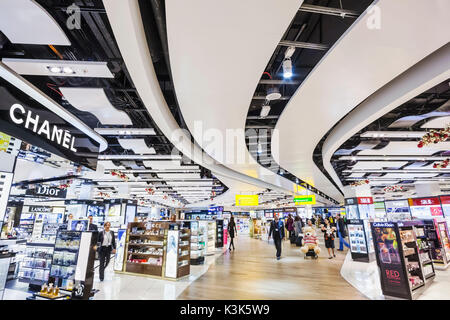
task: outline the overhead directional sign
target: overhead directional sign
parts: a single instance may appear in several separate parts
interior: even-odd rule
[[[295,196],[294,199],[294,203],[297,205],[311,205],[316,204],[316,196],[314,195],[302,195],[300,196]]]
[[[258,206],[259,202],[258,201],[258,195],[241,195],[237,194],[235,199],[236,201],[236,206]]]

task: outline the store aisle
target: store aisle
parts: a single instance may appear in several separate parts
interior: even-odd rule
[[[185,289],[183,293],[179,295],[177,299],[312,299],[366,299],[363,295],[343,279],[340,274],[340,269],[346,254],[337,251],[337,257],[331,260],[327,259],[326,249],[322,246],[322,252],[318,260],[304,259],[299,247],[291,246],[287,240],[283,244],[283,252],[281,261],[275,260],[275,249],[273,243],[268,244],[267,241],[252,239],[245,236],[239,236],[235,241],[237,250],[219,257],[216,261],[204,275]]]

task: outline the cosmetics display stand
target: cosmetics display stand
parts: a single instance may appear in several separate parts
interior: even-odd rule
[[[216,222],[216,248],[223,248],[224,244],[224,240],[223,242],[224,236],[224,230],[223,228],[224,224],[224,220],[222,219],[217,219]]]
[[[215,254],[216,236],[216,221],[206,221],[207,223],[207,240],[206,251],[206,255],[213,255]]]
[[[450,247],[447,223],[442,217],[441,219],[425,220],[424,221],[425,234],[429,243],[431,247],[431,252],[434,265],[436,269],[444,270],[447,269],[450,263]]]
[[[164,265],[163,264],[165,256],[165,241],[169,224],[166,222],[153,221],[149,222],[135,222],[129,223],[127,231],[126,262],[124,271],[128,273],[134,273],[153,276],[162,277]]]
[[[132,222],[128,224],[125,249],[124,262],[124,266],[122,271],[116,270],[116,272],[175,280],[190,275],[190,268],[191,232],[187,226],[183,223],[170,223],[166,221],[150,221],[148,222]]]
[[[423,223],[419,221],[407,221],[398,223],[388,222],[377,222],[371,223],[373,237],[378,266],[380,270],[381,287],[384,295],[389,298],[411,299],[415,299],[429,287],[435,276],[434,267],[431,256],[430,246],[426,237]]]
[[[200,229],[199,225],[199,221],[183,221],[182,224],[190,229],[191,236],[190,263],[192,265],[199,265],[204,263],[204,255],[206,240],[206,234],[204,233],[204,229]]]
[[[50,272],[55,243],[45,243],[29,242],[26,244],[25,255],[19,265],[18,277],[20,282],[29,283],[30,289],[35,290],[39,290],[42,284],[47,283]]]

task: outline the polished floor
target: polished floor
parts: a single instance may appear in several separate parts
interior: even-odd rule
[[[218,250],[216,256],[208,256],[204,265],[198,266],[192,266],[190,277],[179,281],[171,281],[113,273],[112,262],[105,273],[105,281],[100,282],[96,271],[94,287],[100,291],[95,295],[94,300],[129,299],[230,299],[364,299],[364,296],[341,277],[340,269],[346,253],[337,252],[337,258],[329,260],[324,248],[318,260],[305,260],[299,248],[291,245],[287,240],[283,244],[282,260],[275,260],[275,249],[272,242],[254,239],[241,235],[236,240],[236,250],[231,252]],[[4,298],[9,300],[18,299],[24,299],[30,295],[25,284],[18,283],[8,287]]]
[[[179,295],[178,299],[271,299],[366,299],[365,296],[343,279],[340,274],[340,269],[346,254],[337,251],[337,258],[329,259],[324,247],[318,260],[305,260],[299,248],[291,245],[287,240],[283,244],[282,260],[275,260],[275,246],[267,241],[251,239],[242,235],[236,239],[236,250],[220,256],[204,275],[190,285]]]

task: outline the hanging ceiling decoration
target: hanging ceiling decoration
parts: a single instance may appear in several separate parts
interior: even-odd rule
[[[433,164],[433,168],[442,169],[446,168],[450,162],[450,159],[448,158],[443,161],[437,162]]]
[[[446,128],[438,130],[431,130],[425,134],[419,142],[417,146],[419,148],[421,148],[428,145],[432,143],[436,144],[437,143],[446,141],[448,139],[450,132],[450,126],[448,125],[447,124]]]
[[[367,184],[369,184],[370,181],[367,179],[363,180],[359,180],[351,183],[350,186],[355,187]]]
[[[388,186],[384,188],[383,189],[383,190],[385,193],[400,192],[404,191],[404,188],[402,186],[398,185],[391,185],[393,186]]]
[[[111,175],[113,176],[117,176],[118,177],[124,181],[128,181],[129,180],[128,176],[124,173],[120,171],[116,170],[112,170],[114,171],[111,171]]]

